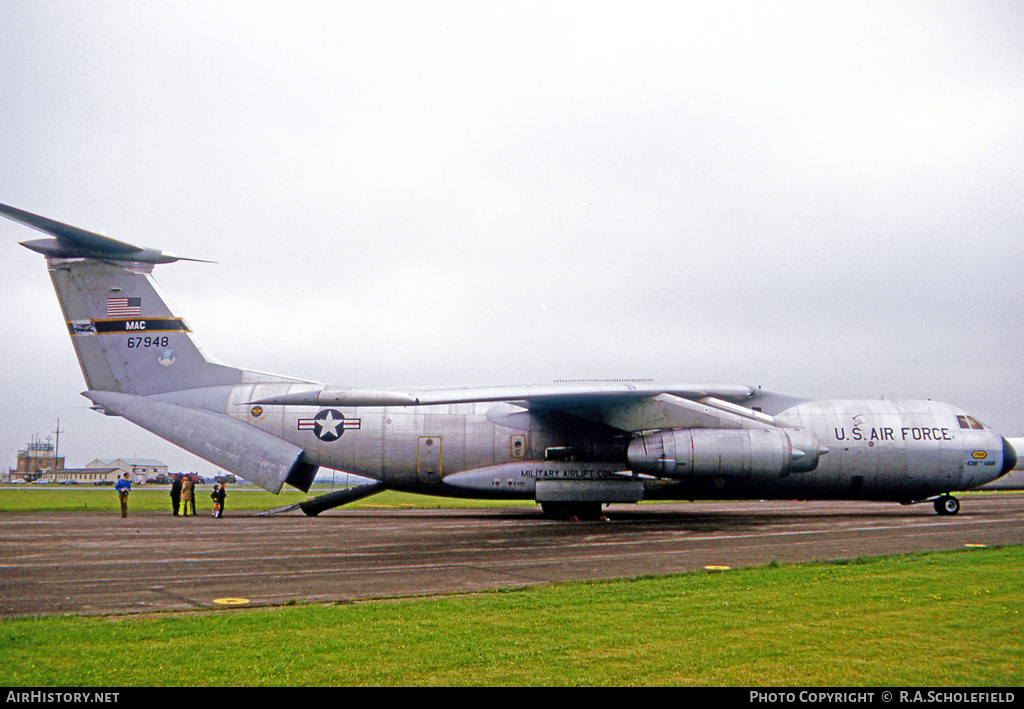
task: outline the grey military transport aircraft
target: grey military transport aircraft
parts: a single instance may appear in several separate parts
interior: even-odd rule
[[[169,307],[151,275],[154,266],[181,260],[160,250],[141,248],[0,204],[0,215],[50,235],[22,245],[44,255],[94,409],[125,419],[275,494],[286,484],[307,492],[319,467],[348,471],[376,482],[309,500],[300,507],[309,515],[388,489],[447,496],[536,500],[550,516],[598,517],[604,504],[656,499],[848,499],[909,503],[932,501],[938,514],[957,514],[960,504],[952,494],[992,482],[1016,467],[1017,455],[1012,444],[960,408],[932,401],[806,400],[734,384],[597,381],[463,389],[381,390],[324,384],[237,368],[217,362],[201,347],[184,319]]]

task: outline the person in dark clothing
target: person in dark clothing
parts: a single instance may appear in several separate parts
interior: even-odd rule
[[[217,517],[220,508],[220,504],[218,500],[220,488],[220,484],[215,484],[210,496],[213,504],[212,511],[212,515],[215,519]]]
[[[175,475],[171,487],[170,494],[172,505],[173,515],[178,517],[180,505],[182,482],[182,476],[180,475]]]
[[[223,517],[226,494],[226,483],[220,486],[216,493],[216,501],[218,505],[217,518]]]

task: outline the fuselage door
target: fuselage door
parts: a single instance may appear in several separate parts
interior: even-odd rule
[[[421,436],[418,440],[417,465],[418,478],[420,482],[428,483],[441,481],[443,456],[442,451],[442,439],[437,436]]]

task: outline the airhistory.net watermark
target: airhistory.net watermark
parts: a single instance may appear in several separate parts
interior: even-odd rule
[[[10,703],[63,703],[67,704],[90,703],[117,703],[119,698],[119,692],[101,692],[97,691],[77,692],[32,690],[34,691],[20,691],[10,690],[6,693],[5,702]]]

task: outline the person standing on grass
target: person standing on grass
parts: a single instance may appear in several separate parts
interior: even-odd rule
[[[119,493],[121,512],[121,518],[127,518],[128,504],[128,496],[131,490],[131,485],[129,473],[125,473],[123,477],[116,482],[115,489]]]

